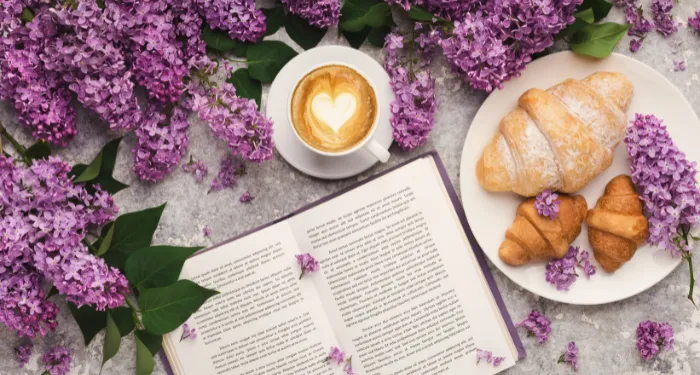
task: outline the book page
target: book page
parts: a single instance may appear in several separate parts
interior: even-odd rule
[[[432,159],[425,157],[288,220],[300,246],[308,249],[321,263],[321,270],[313,276],[327,314],[344,350],[352,356],[355,372],[366,375],[469,374],[493,374],[512,366],[516,361],[514,348],[452,205]],[[476,364],[476,347],[507,358],[497,369],[486,363]]]
[[[165,337],[164,345],[175,374],[248,375],[281,375],[296,374],[335,375],[335,369],[323,361],[330,346],[337,344],[312,281],[307,278],[299,279],[299,270],[294,255],[300,252],[288,224],[283,222],[190,258],[185,264],[181,277],[190,279],[205,287],[217,290],[221,293],[210,299],[188,321],[189,326],[196,329],[197,339],[180,341],[182,329],[178,329]]]

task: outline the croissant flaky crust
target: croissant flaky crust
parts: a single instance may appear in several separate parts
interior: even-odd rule
[[[562,258],[567,254],[569,245],[580,234],[583,221],[588,210],[585,198],[581,196],[566,196],[560,195],[559,213],[554,220],[539,216],[535,207],[535,199],[531,198],[524,201],[518,207],[515,220],[511,226],[506,232],[506,238],[499,248],[499,257],[506,263],[514,266],[521,265],[533,260],[544,260],[552,258]]]
[[[485,148],[476,168],[476,174],[481,186],[490,191],[512,191],[524,196],[534,196],[546,189],[571,193],[579,190],[593,178],[611,165],[615,148],[623,138],[627,122],[626,111],[633,94],[633,85],[624,75],[617,73],[599,72],[580,80],[568,79],[547,90],[533,89],[527,91],[519,98],[518,107],[501,120],[499,131]]]
[[[633,256],[637,248],[646,242],[649,232],[647,220],[643,213],[641,202],[630,177],[625,175],[619,175],[611,180],[607,185],[603,196],[599,198],[594,208],[589,211],[586,220],[589,227],[588,234],[590,243],[596,259],[605,271],[612,272],[618,269]]]

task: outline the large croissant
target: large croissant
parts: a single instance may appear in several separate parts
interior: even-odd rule
[[[519,205],[514,222],[506,232],[506,238],[499,248],[499,256],[507,264],[517,266],[532,260],[544,260],[552,258],[562,258],[567,254],[569,245],[580,234],[583,221],[587,211],[587,205],[585,197],[578,196],[559,196],[560,202],[558,215],[554,220],[539,216],[534,205],[535,199],[531,198],[526,200]]]
[[[588,233],[590,243],[596,259],[606,271],[611,272],[616,270],[633,256],[638,246],[645,242],[649,234],[648,223],[646,218],[643,214],[641,201],[629,176],[619,175],[611,180],[606,186],[604,195],[598,199],[596,206],[589,211],[586,220],[589,227]]]
[[[571,193],[577,191],[587,184],[591,179],[611,165],[615,148],[623,138],[627,121],[626,111],[633,94],[633,84],[621,74],[599,72],[580,80],[568,79],[547,90],[533,89],[526,92],[519,98],[518,107],[503,118],[498,132],[486,147],[476,167],[476,173],[481,186],[490,191],[513,191],[524,196],[534,196],[546,189]]]

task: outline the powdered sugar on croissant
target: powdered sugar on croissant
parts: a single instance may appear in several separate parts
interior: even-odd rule
[[[524,93],[518,101],[519,106],[502,119],[498,132],[484,150],[476,168],[476,173],[480,183],[486,189],[492,191],[513,191],[524,196],[534,196],[546,189],[571,193],[579,190],[593,178],[611,165],[614,150],[622,139],[627,122],[626,111],[633,94],[633,85],[623,74],[598,72],[582,80],[568,79],[547,90],[531,89]]]

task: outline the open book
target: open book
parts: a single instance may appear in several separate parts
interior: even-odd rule
[[[334,375],[342,373],[342,367],[325,361],[331,346],[341,347],[352,359],[353,370],[359,375],[413,375],[432,374],[455,375],[490,375],[511,367],[525,354],[481,252],[468,229],[463,211],[437,154],[432,152],[412,160],[249,233],[199,253],[187,261],[180,276],[221,292],[206,303],[187,323],[199,333],[197,339],[180,341],[181,329],[164,337],[164,348],[172,373],[176,375]],[[301,278],[295,255],[310,252],[320,263],[320,269]],[[505,358],[498,368],[483,361],[477,366],[476,348],[487,350]]]

